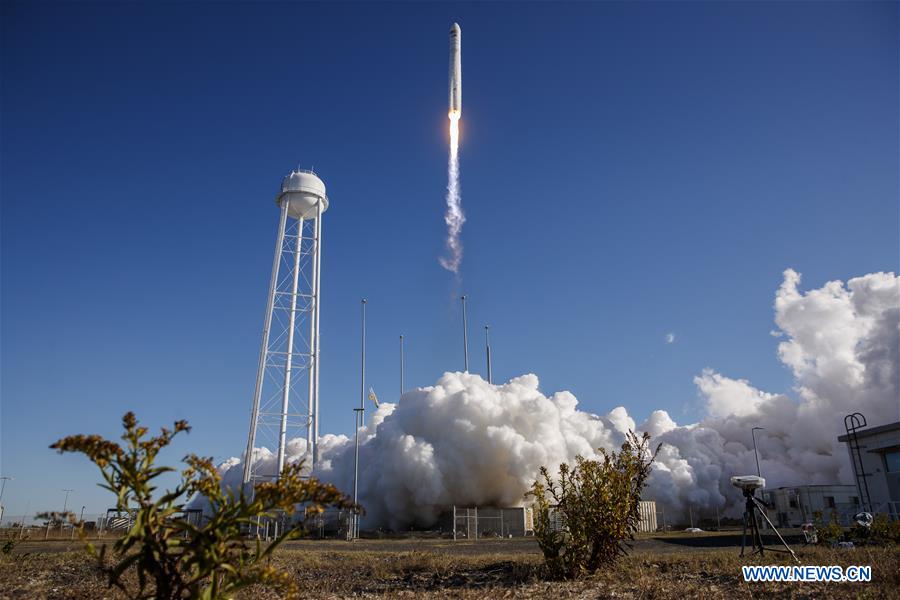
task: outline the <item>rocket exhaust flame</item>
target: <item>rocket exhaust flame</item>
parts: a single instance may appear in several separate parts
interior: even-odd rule
[[[461,117],[461,30],[455,22],[450,31],[449,100],[449,133],[450,145],[448,161],[448,179],[446,199],[447,208],[444,219],[448,229],[446,244],[448,255],[439,259],[440,264],[446,269],[458,275],[463,253],[460,235],[465,219],[461,206],[461,200],[459,184],[459,165],[458,154],[459,132],[459,121]]]

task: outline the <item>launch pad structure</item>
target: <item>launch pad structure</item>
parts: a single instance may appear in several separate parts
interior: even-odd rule
[[[313,171],[297,169],[284,178],[276,202],[280,211],[273,263],[267,300],[246,451],[244,455],[242,480],[244,485],[277,479],[283,470],[287,454],[304,456],[306,470],[311,470],[318,459],[319,396],[321,267],[322,217],[329,204],[324,183]],[[275,455],[264,449],[275,448]]]

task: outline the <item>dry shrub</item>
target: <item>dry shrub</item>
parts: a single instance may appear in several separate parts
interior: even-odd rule
[[[823,512],[816,510],[813,514],[813,522],[818,536],[819,544],[823,545],[832,546],[843,540],[845,535],[845,530],[840,524],[836,513],[832,512],[828,524],[824,522]]]
[[[625,544],[637,530],[640,496],[660,446],[651,452],[649,434],[645,433],[639,438],[634,432],[629,432],[619,452],[609,452],[600,448],[601,460],[588,460],[578,455],[574,466],[560,464],[558,480],[554,480],[545,466],[541,468],[541,479],[535,482],[530,493],[534,496],[535,519],[534,526],[535,534],[551,576],[574,579],[585,573],[593,573],[601,566],[614,562],[619,556],[627,553]]]
[[[875,515],[874,520],[871,526],[871,540],[876,543],[888,545],[900,544],[900,520],[891,520],[885,513]]]
[[[184,460],[188,467],[181,471],[181,482],[173,489],[158,494],[153,481],[161,475],[176,469],[154,464],[159,451],[170,444],[174,436],[191,429],[185,421],[177,421],[172,430],[163,427],[158,436],[147,438],[147,427],[140,426],[131,412],[123,417],[124,445],[93,435],[75,435],[59,440],[50,447],[61,452],[81,452],[99,467],[105,483],[100,485],[117,495],[117,509],[134,514],[133,526],[114,545],[115,559],[108,565],[105,545],[99,552],[89,543],[86,549],[96,558],[110,585],[119,588],[130,598],[174,599],[179,598],[230,598],[239,590],[255,584],[271,584],[280,588],[285,597],[295,597],[298,590],[292,577],[271,565],[269,558],[282,542],[300,535],[305,516],[321,512],[325,506],[350,508],[354,505],[333,486],[300,476],[302,464],[287,465],[277,481],[255,485],[252,495],[223,490],[218,472],[210,459],[189,455]],[[273,542],[264,547],[257,539],[251,546],[245,534],[257,520],[281,514],[292,515],[300,504],[304,512]],[[183,503],[197,493],[209,499],[211,512],[201,525],[179,518]],[[132,571],[136,574],[137,586],[133,585],[133,578],[124,575]]]

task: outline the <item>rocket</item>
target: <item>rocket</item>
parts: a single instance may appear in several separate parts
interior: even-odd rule
[[[458,24],[454,23],[451,28],[449,34],[449,116],[460,118],[462,105],[461,98],[461,31]]]

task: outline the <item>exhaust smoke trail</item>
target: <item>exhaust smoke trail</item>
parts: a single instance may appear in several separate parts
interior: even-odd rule
[[[448,162],[448,179],[446,199],[447,208],[444,219],[448,229],[446,247],[449,255],[439,259],[440,264],[446,269],[458,275],[459,269],[462,259],[463,250],[460,238],[461,229],[465,221],[465,216],[462,210],[459,183],[458,141],[459,137],[459,114],[451,112],[449,116],[450,124],[450,148]]]

